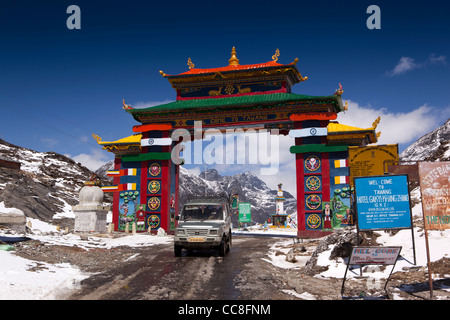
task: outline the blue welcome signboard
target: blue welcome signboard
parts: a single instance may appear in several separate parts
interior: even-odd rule
[[[407,175],[390,175],[388,176],[380,176],[360,177],[354,178],[356,203],[358,218],[358,230],[396,229],[412,228],[412,223],[409,192]]]

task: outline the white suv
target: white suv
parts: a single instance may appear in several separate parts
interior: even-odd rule
[[[229,252],[231,245],[231,218],[228,199],[219,197],[198,197],[200,198],[189,199],[184,205],[180,216],[175,218],[178,220],[178,227],[176,228],[174,240],[174,250],[175,256],[181,256],[182,248],[187,249],[214,248],[218,249],[220,256],[224,256]]]

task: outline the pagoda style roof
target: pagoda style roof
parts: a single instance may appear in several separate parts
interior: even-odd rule
[[[132,154],[141,151],[141,143],[142,134],[137,134],[133,135],[113,141],[101,141],[103,139],[93,133],[94,140],[95,139],[99,145],[103,146],[103,149],[118,155],[128,154]]]
[[[291,86],[308,78],[301,75],[297,68],[298,58],[288,64],[279,64],[278,59],[280,54],[278,48],[272,57],[272,61],[262,63],[241,65],[233,46],[228,66],[204,69],[195,67],[190,58],[188,62],[189,70],[175,75],[168,75],[160,71],[164,78],[168,79],[177,94],[175,101],[146,108],[133,108],[123,102],[125,110],[137,121],[144,125],[157,124],[170,124],[173,130],[180,128],[193,128],[197,121],[201,121],[204,127],[226,128],[231,126],[246,127],[262,126],[272,128],[291,127],[293,122],[289,116],[305,113],[312,113],[335,114],[347,109],[342,102],[341,96],[343,92],[341,84],[339,90],[330,95],[322,96],[315,96],[291,93]]]
[[[365,145],[369,144],[376,143],[381,132],[376,133],[376,128],[381,118],[378,118],[373,124],[371,128],[360,128],[352,126],[341,124],[337,122],[330,122],[327,127],[328,131],[327,139],[329,144],[337,144],[344,143],[352,145]]]
[[[285,73],[291,71],[294,84],[307,80],[309,77],[303,77],[296,66],[298,59],[297,59],[288,64],[282,64],[272,61],[262,63],[242,65],[230,65],[222,67],[212,68],[194,68],[182,73],[174,75],[170,75],[159,72],[166,78],[167,78],[172,85],[192,80],[192,77],[197,76],[198,80],[221,80],[229,78],[241,77],[245,77],[246,75],[253,76],[255,72],[259,72],[261,76],[275,74]],[[230,73],[234,73],[234,77],[230,74]],[[248,73],[252,70],[252,74]]]
[[[239,86],[239,89],[229,87],[228,90],[224,90],[221,94],[238,94],[242,89],[245,93],[261,91],[281,90],[285,92],[289,92],[292,85],[308,79],[301,75],[297,67],[298,58],[288,64],[282,64],[277,62],[280,54],[278,49],[272,57],[272,61],[254,64],[245,64],[241,65],[236,55],[236,50],[233,46],[228,66],[212,68],[196,68],[189,57],[188,62],[189,70],[175,75],[169,75],[160,70],[160,74],[170,82],[173,88],[177,89],[177,98],[208,96],[213,94],[208,92],[219,87],[234,86]]]
[[[198,68],[194,68],[187,71],[174,76],[166,75],[167,78],[186,75],[192,75],[212,73],[221,72],[221,73],[226,72],[231,72],[243,70],[257,69],[261,68],[276,67],[281,67],[288,66],[272,61],[267,62],[255,64],[239,65],[230,65],[223,67],[202,69]],[[293,63],[287,64],[294,66],[296,62],[291,62]]]
[[[312,96],[289,93],[267,93],[265,94],[243,95],[237,95],[229,97],[217,98],[204,98],[180,100],[143,109],[127,109],[126,111],[132,115],[135,120],[143,124],[158,123],[171,123],[174,129],[182,127],[185,128],[193,127],[195,121],[203,121],[203,125],[211,127],[231,125],[246,125],[258,122],[265,125],[271,123],[292,122],[289,118],[290,114],[295,114],[307,112],[332,112],[336,113],[344,110],[341,97],[337,95],[325,96]]]

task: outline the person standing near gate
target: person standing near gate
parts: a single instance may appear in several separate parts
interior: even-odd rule
[[[331,222],[332,218],[332,214],[333,214],[329,203],[325,203],[324,205],[325,207],[322,212],[323,228],[324,229],[332,229],[332,225]]]

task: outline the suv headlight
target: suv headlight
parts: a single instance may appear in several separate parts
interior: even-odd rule
[[[177,231],[177,235],[185,235],[185,230],[183,229],[178,229]]]
[[[212,229],[214,230],[210,230],[209,233],[211,235],[217,235],[218,234],[218,230],[216,229]]]

